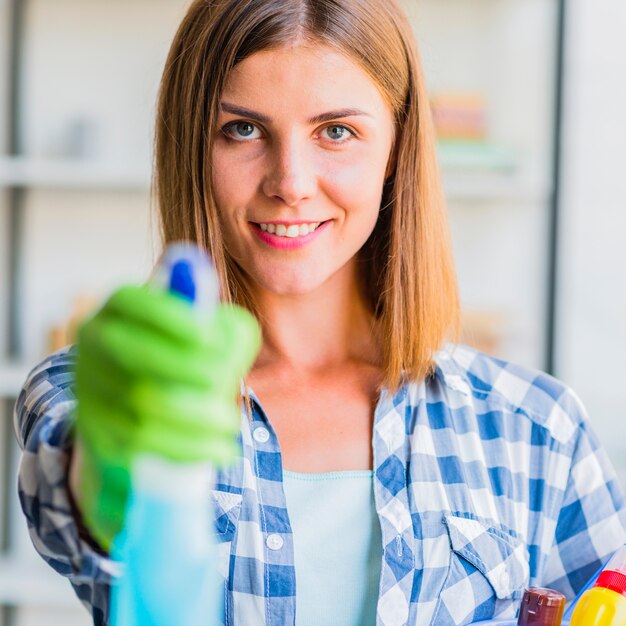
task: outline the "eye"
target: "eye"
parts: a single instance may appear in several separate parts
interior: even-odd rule
[[[333,124],[325,128],[324,131],[328,133],[328,137],[332,139],[333,143],[345,143],[356,135],[347,127],[342,125],[337,124]]]
[[[222,128],[222,132],[229,138],[238,141],[245,141],[259,138],[259,136],[254,136],[255,130],[258,130],[255,125],[245,121],[235,121],[226,125]]]

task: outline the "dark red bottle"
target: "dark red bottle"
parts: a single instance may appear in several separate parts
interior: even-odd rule
[[[561,625],[565,604],[565,596],[558,592],[550,589],[542,588],[528,588],[525,592],[521,605],[518,621],[518,626],[559,626]]]

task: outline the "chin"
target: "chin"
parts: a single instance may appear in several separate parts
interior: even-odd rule
[[[266,276],[256,282],[265,290],[279,296],[302,296],[315,291],[323,285],[325,281],[324,277],[319,276],[302,275],[285,277],[274,276]]]

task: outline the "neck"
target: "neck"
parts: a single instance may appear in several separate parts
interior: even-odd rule
[[[259,307],[263,334],[263,346],[255,367],[278,366],[302,372],[314,372],[349,361],[359,361],[374,364],[380,364],[373,316],[359,287],[356,263],[351,263],[338,272],[317,289],[306,294],[290,295],[279,295],[268,292],[256,293],[256,299]]]

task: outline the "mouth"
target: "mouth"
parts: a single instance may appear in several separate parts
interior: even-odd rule
[[[289,223],[281,222],[270,222],[258,223],[252,222],[253,225],[262,231],[278,237],[294,238],[304,237],[316,231],[321,226],[331,220],[326,221]]]
[[[307,244],[317,237],[333,219],[313,222],[261,222],[263,223],[250,222],[252,228],[256,235],[266,244],[273,248],[286,249],[290,249],[299,248]]]

